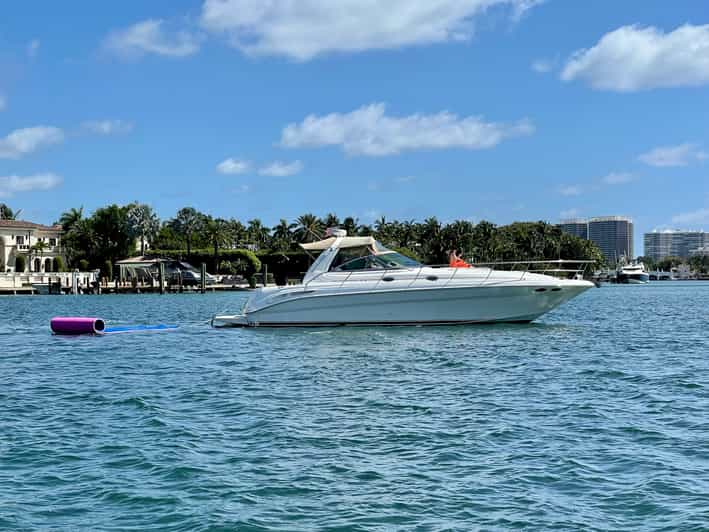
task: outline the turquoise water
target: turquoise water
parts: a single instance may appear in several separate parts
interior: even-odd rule
[[[0,297],[0,530],[466,530],[475,529],[696,530],[709,528],[709,283],[657,283],[645,286],[608,286],[590,291],[534,324],[427,328],[352,328],[301,330],[212,330],[207,323],[212,313],[239,310],[245,294]],[[52,337],[47,324],[53,315],[97,315],[112,325],[139,323],[180,323],[179,331],[80,338]]]

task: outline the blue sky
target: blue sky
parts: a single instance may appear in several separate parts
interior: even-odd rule
[[[82,206],[88,211],[108,203],[147,202],[165,219],[186,204],[220,217],[261,218],[267,225],[308,212],[353,215],[366,223],[382,215],[391,218],[487,219],[496,222],[623,214],[636,219],[636,249],[641,249],[642,232],[665,227],[709,229],[709,12],[702,1],[635,0],[586,2],[518,0],[272,0],[182,0],[62,3],[27,0],[3,5],[0,23],[0,200],[23,210],[25,218],[49,224],[68,208]]]

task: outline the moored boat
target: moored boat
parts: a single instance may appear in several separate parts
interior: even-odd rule
[[[621,284],[645,284],[649,282],[650,278],[650,274],[646,271],[643,262],[633,263],[621,266],[617,271],[616,276],[617,282]]]
[[[216,326],[271,326],[275,327],[355,325],[427,325],[508,322],[529,322],[594,286],[591,282],[581,279],[577,271],[562,268],[564,261],[554,261],[554,272],[572,272],[576,278],[564,279],[526,269],[522,271],[506,271],[487,266],[463,268],[425,266],[395,251],[388,249],[372,237],[348,237],[343,230],[334,230],[329,238],[300,246],[307,251],[320,253],[304,277],[302,284],[282,287],[266,287],[256,290],[248,300],[240,314],[215,316],[211,322]]]

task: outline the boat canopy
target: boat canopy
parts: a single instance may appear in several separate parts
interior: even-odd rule
[[[382,246],[377,244],[376,240],[370,236],[364,236],[362,237],[340,237],[338,248],[350,248],[367,246],[371,246],[376,250]],[[309,243],[303,243],[299,244],[304,250],[311,251],[323,251],[329,249],[335,242],[338,238],[334,236],[329,238],[315,242]]]

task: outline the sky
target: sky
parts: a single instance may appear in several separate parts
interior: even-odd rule
[[[132,0],[119,2],[22,0],[2,4],[0,22],[0,201],[22,211],[22,218],[52,224],[67,208],[83,206],[87,214],[106,203],[148,202],[165,220],[188,204],[214,216],[261,220],[268,225],[306,213],[352,215],[367,224],[382,216],[391,219],[489,220],[498,223],[625,214],[635,220],[636,249],[642,250],[642,233],[660,228],[709,229],[709,9],[701,0],[596,0],[592,2],[557,0]]]

